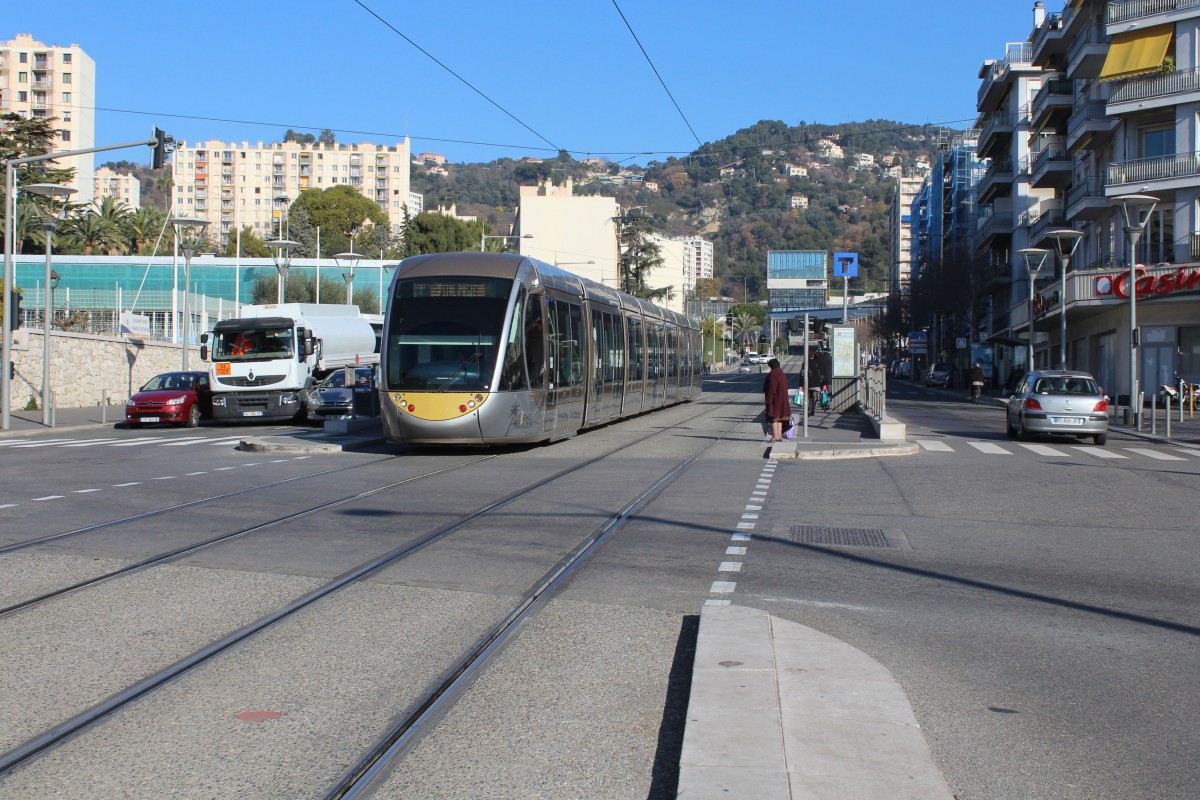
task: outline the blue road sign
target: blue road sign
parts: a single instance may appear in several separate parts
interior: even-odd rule
[[[858,253],[842,253],[834,252],[834,258],[833,277],[839,277],[850,278],[857,277],[858,271]]]

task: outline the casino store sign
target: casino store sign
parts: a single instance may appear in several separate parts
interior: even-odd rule
[[[1135,268],[1134,288],[1139,299],[1200,289],[1200,268],[1179,268],[1169,272],[1150,274],[1143,268]],[[1112,275],[1100,275],[1095,280],[1095,292],[1098,297],[1114,297],[1127,300],[1130,296],[1129,272]]]

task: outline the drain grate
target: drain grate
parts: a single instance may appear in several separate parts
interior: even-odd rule
[[[889,543],[883,531],[879,529],[866,529],[813,526],[794,526],[790,528],[789,537],[791,541],[802,544],[825,546],[858,547],[890,547]]]

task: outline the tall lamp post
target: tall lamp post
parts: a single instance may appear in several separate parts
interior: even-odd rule
[[[1055,242],[1055,248],[1060,264],[1060,298],[1059,302],[1060,320],[1060,354],[1059,367],[1063,370],[1067,370],[1067,343],[1066,302],[1067,274],[1071,260],[1084,234],[1080,231],[1072,229],[1052,229],[1046,235]]]
[[[181,371],[189,370],[189,338],[191,326],[190,311],[190,267],[191,261],[203,239],[203,234],[208,224],[207,220],[195,217],[173,217],[168,220],[173,228],[180,250],[184,255],[185,260],[181,332]]]
[[[500,239],[504,240],[521,239],[530,239],[534,238],[532,234],[516,235],[489,235],[483,234],[481,236],[480,249],[481,253],[486,251],[486,241],[490,239]]]
[[[1028,303],[1029,323],[1029,336],[1027,348],[1027,355],[1028,361],[1027,370],[1032,370],[1034,366],[1034,301],[1036,277],[1050,251],[1042,248],[1024,248],[1016,252],[1023,257],[1029,281],[1029,299]]]
[[[272,250],[272,256],[277,272],[277,303],[285,302],[287,274],[294,250],[299,247],[299,243],[291,240],[283,239],[267,240],[264,244]]]
[[[1141,407],[1137,403],[1138,394],[1137,355],[1139,344],[1136,311],[1136,246],[1158,202],[1158,198],[1147,195],[1130,194],[1113,197],[1112,201],[1121,211],[1121,220],[1124,232],[1129,242],[1129,251],[1128,263],[1129,277],[1128,288],[1130,301],[1129,308],[1130,351],[1129,362],[1129,408],[1134,409],[1132,423],[1137,424],[1140,420]]]
[[[340,268],[345,261],[348,266],[348,272],[341,273],[346,285],[346,304],[353,304],[353,288],[356,264],[363,256],[356,253],[352,251],[334,254],[333,258]]]
[[[65,218],[68,208],[68,198],[77,191],[72,188],[55,184],[34,184],[23,187],[21,191],[25,194],[47,198],[51,205],[50,209],[43,209],[36,202],[32,203],[37,212],[45,237],[45,279],[43,301],[43,328],[42,413],[42,424],[48,426],[52,424],[50,405],[50,371],[52,318],[53,310],[52,303],[51,284],[57,277],[52,268],[52,238],[59,225]],[[62,205],[56,212],[53,208],[53,201],[61,201]]]

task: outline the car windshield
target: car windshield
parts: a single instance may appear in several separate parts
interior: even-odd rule
[[[174,390],[185,390],[194,388],[196,377],[192,375],[168,373],[156,376],[141,387],[141,391]]]
[[[1037,380],[1033,390],[1036,394],[1059,395],[1094,395],[1099,394],[1098,388],[1093,378],[1078,376],[1065,376],[1063,377],[1042,377]]]

